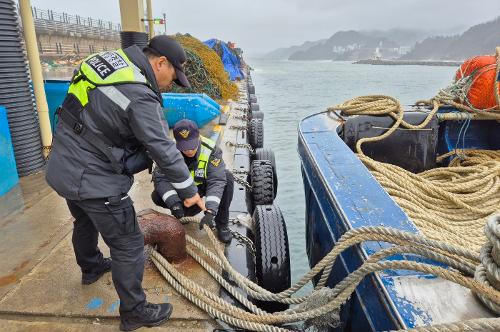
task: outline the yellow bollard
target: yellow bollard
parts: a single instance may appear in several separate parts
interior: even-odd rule
[[[47,101],[44,88],[44,84],[42,70],[39,55],[35,30],[31,9],[30,0],[19,0],[20,11],[26,48],[35,97],[38,114],[44,157],[47,157],[50,151],[52,140],[52,134],[49,114]]]

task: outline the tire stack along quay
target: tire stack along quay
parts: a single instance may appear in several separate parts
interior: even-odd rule
[[[119,300],[109,272],[92,285],[82,285],[80,269],[76,263],[72,245],[72,219],[65,201],[52,190],[45,181],[44,158],[50,150],[51,130],[43,86],[36,39],[29,1],[20,0],[24,42],[18,24],[14,0],[0,0],[0,28],[0,71],[5,77],[0,84],[0,165],[2,172],[0,186],[0,331],[117,331],[119,322]],[[135,180],[130,192],[146,242],[145,255],[149,254],[154,246],[181,273],[197,285],[230,303],[241,306],[236,298],[221,287],[221,280],[217,280],[188,253],[193,249],[193,239],[215,252],[214,246],[223,251],[234,269],[255,282],[257,274],[265,278],[271,292],[277,292],[290,287],[290,265],[285,224],[279,208],[273,204],[277,189],[277,180],[274,156],[270,148],[263,149],[263,114],[259,109],[248,67],[243,64],[238,70],[245,77],[233,83],[238,87],[238,96],[233,100],[221,101],[220,115],[201,128],[201,134],[216,141],[222,150],[227,169],[232,171],[236,179],[230,213],[230,228],[234,238],[227,246],[213,242],[206,230],[200,230],[195,220],[183,225],[169,215],[167,210],[155,206],[151,199],[152,185],[151,176],[147,170],[135,175]],[[174,289],[160,273],[150,257],[146,262],[143,285],[148,301],[153,303],[168,302],[173,304],[174,310],[168,323],[154,329],[168,331],[194,331],[233,330],[230,326],[208,314]],[[122,46],[125,35],[130,41],[148,40],[143,22],[128,30],[130,18],[122,16]],[[280,242],[276,245],[263,243],[272,231]],[[271,257],[274,265],[279,264],[280,273],[271,276]],[[109,256],[109,249],[100,238],[99,245],[105,256]],[[255,213],[262,226],[255,227],[251,215]],[[222,267],[212,263],[212,270],[222,275]],[[134,11],[121,8],[125,15],[132,15]],[[135,10],[137,16],[145,10],[139,6]],[[24,56],[23,41],[29,61]],[[119,1],[122,8],[128,1]],[[260,261],[261,269],[256,266],[255,261]],[[35,101],[30,90],[33,85]]]

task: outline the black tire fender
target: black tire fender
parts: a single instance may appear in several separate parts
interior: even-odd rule
[[[278,182],[277,171],[276,166],[275,155],[272,149],[268,148],[257,148],[253,156],[253,160],[269,160],[273,169],[274,192],[275,198],[277,194]]]
[[[260,205],[256,206],[253,216],[254,224],[254,233],[256,252],[256,273],[257,283],[262,287],[273,293],[277,293],[287,289],[291,286],[290,255],[289,250],[289,246],[285,221],[280,209],[276,204],[270,205]],[[280,303],[264,301],[256,301],[257,305],[264,310],[271,312],[282,311],[287,309],[289,305]]]
[[[274,178],[273,169],[270,161],[266,160],[257,160],[252,162],[251,169],[251,176],[252,194],[254,205],[259,205],[272,204],[276,195],[274,191]]]
[[[257,103],[257,98],[255,94],[249,94],[249,101],[250,105],[252,103]]]
[[[260,111],[252,111],[251,115],[252,119],[259,119],[263,120],[264,118],[264,113]]]
[[[251,112],[260,111],[260,105],[257,103],[252,103],[251,102],[250,107]]]
[[[251,119],[249,125],[249,142],[254,149],[263,147],[264,136],[264,132],[263,123],[262,119]]]

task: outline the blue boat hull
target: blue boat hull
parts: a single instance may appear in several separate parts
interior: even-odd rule
[[[385,191],[356,156],[336,133],[342,123],[322,112],[303,119],[299,126],[299,136],[298,149],[301,160],[306,206],[306,241],[308,258],[311,267],[321,260],[335,245],[341,236],[349,230],[367,226],[386,226],[413,233],[418,233],[417,229],[402,210]],[[434,324],[433,315],[407,300],[401,293],[401,284],[437,279],[433,276],[409,271],[396,270],[375,273],[365,277],[352,296],[342,308],[341,313],[342,326],[333,330],[344,331],[382,331]],[[439,154],[447,152],[456,147],[492,149],[500,149],[500,124],[492,121],[482,122],[471,122],[464,136],[459,135],[463,123],[451,122],[442,123],[439,128],[437,149]],[[367,257],[389,245],[379,242],[366,242],[346,250],[335,262],[327,285],[332,287],[361,266]],[[434,262],[410,255],[404,255],[406,259],[438,264]],[[488,315],[483,307],[476,310],[479,316]],[[470,296],[475,307],[479,306],[474,298]],[[400,255],[392,259],[401,259]]]
[[[316,149],[320,149],[327,153],[334,155],[339,153],[332,142],[329,132],[315,133],[312,138],[309,133],[302,132],[302,128],[306,129],[301,124],[301,133],[299,137],[299,154],[301,158],[306,206],[306,242],[308,258],[311,267],[321,260],[334,246],[339,238],[349,229],[349,222],[338,199],[328,190],[328,186],[319,175],[322,170],[321,160],[315,160],[318,155]],[[334,330],[343,331],[376,331],[397,329],[401,327],[396,314],[392,311],[374,277],[370,276],[364,279],[348,302],[342,308],[340,314],[342,326]],[[366,257],[361,248],[356,246],[346,250],[335,263],[327,285],[333,286],[359,267]],[[318,141],[313,150],[309,149],[307,141],[308,137]],[[313,128],[323,120],[309,118],[314,123],[309,123]],[[345,145],[345,153],[349,153],[355,158]],[[373,252],[379,248],[371,248]],[[320,162],[319,168],[315,161]],[[348,160],[345,165],[350,165]]]

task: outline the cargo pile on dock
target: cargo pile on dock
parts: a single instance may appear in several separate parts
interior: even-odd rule
[[[217,53],[197,39],[187,34],[178,34],[173,37],[180,42],[186,51],[188,59],[186,65],[186,73],[192,88],[186,89],[176,86],[174,88],[174,92],[204,93],[216,100],[224,99],[222,100],[235,99],[238,95],[238,87],[230,79],[228,74],[225,70],[222,62]]]

